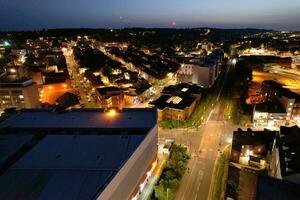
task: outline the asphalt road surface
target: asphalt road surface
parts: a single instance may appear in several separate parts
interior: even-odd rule
[[[176,143],[186,146],[191,153],[192,156],[188,164],[188,169],[183,177],[179,188],[175,196],[175,200],[204,200],[208,199],[211,181],[215,163],[218,155],[224,148],[227,145],[231,142],[233,131],[237,128],[223,120],[225,103],[222,99],[223,84],[229,84],[228,75],[233,70],[233,66],[229,65],[218,84],[216,99],[215,98],[214,106],[208,115],[207,122],[198,129],[175,129],[169,130],[163,129],[159,129],[159,136],[161,140],[168,138],[174,138]]]
[[[159,130],[159,135],[161,140],[168,138],[174,138],[176,143],[180,144],[187,147],[191,153],[192,157],[189,162],[188,166],[189,170],[187,170],[181,182],[180,187],[176,195],[175,200],[204,200],[208,198],[209,190],[213,171],[215,162],[219,152],[228,144],[232,137],[232,132],[237,128],[227,123],[222,121],[215,121],[209,120],[206,124],[197,130],[198,129],[189,129],[163,130]]]

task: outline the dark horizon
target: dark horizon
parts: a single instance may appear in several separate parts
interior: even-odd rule
[[[280,30],[285,31],[300,31],[300,2],[296,0],[289,0],[288,2],[281,0],[271,0],[267,2],[263,2],[258,0],[244,1],[229,0],[225,2],[221,0],[205,0],[201,1],[193,0],[182,1],[176,0],[169,1],[151,0],[153,1],[145,0],[141,1],[133,0],[126,0],[125,2],[120,0],[113,0],[106,2],[91,0],[87,2],[75,0],[58,1],[58,0],[47,1],[43,0],[39,1],[30,0],[26,1],[16,0],[12,1],[6,0],[0,0],[0,19],[0,31],[19,31],[62,28],[105,28],[109,29],[114,28],[137,27],[154,28],[169,28],[173,27],[182,28],[211,27],[230,29],[248,28]]]
[[[264,28],[242,27],[231,27],[233,28],[219,27],[204,26],[194,27],[175,27],[177,28],[169,27],[141,27],[135,26],[137,27],[132,26],[134,27],[111,28],[99,27],[72,27],[46,28],[33,29],[23,30],[1,30],[0,28],[0,33],[12,33],[17,32],[15,33],[22,32],[40,32],[38,31],[61,30],[117,30],[136,29],[151,29],[156,30],[154,29],[169,30],[184,30],[203,29],[207,29],[226,30],[252,30],[271,31],[279,31],[296,32],[300,32],[300,30],[280,30]]]

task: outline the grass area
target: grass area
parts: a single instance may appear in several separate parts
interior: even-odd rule
[[[226,104],[224,112],[224,119],[233,123],[234,124],[238,125],[245,126],[246,124],[251,122],[251,115],[248,114],[244,112],[244,110],[239,99],[234,99],[230,98],[232,99],[226,99]]]
[[[156,185],[155,185],[153,194],[152,194],[150,199],[153,200],[166,200],[166,199],[170,200],[174,199],[176,191],[179,187],[180,181],[182,177],[185,172],[188,161],[190,158],[190,156],[187,151],[186,148],[176,145],[174,145],[171,152],[169,159],[168,159],[160,177]]]
[[[229,151],[225,151],[227,152],[222,153],[218,158],[215,170],[213,175],[212,186],[210,196],[211,198],[209,199],[218,200],[222,200],[225,198],[226,186],[228,174],[229,160]]]
[[[222,97],[225,102],[224,118],[225,120],[237,125],[244,126],[252,121],[251,120],[252,109],[247,106],[245,102],[247,98],[248,92],[248,87],[249,83],[248,79],[251,80],[249,73],[251,74],[253,73],[248,71],[250,70],[242,66],[237,67],[233,72],[228,75],[228,84],[225,84],[223,92],[223,97]]]
[[[205,93],[199,103],[197,104],[195,109],[193,113],[191,115],[185,122],[183,125],[184,128],[195,128],[201,126],[203,122],[207,119],[209,112],[210,111],[212,107],[212,103],[213,103],[215,98],[214,93],[211,94]]]
[[[182,126],[183,122],[176,120],[160,120],[158,123],[159,127],[167,129],[171,129],[178,128]]]

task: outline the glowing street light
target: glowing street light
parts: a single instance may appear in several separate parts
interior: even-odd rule
[[[16,69],[12,68],[10,70],[11,73],[16,73],[17,72]]]
[[[6,41],[4,41],[3,44],[5,47],[11,46],[10,42]]]
[[[235,65],[236,65],[237,61],[237,59],[235,58],[233,59],[232,60],[232,64]]]
[[[228,142],[226,143],[232,144],[232,138],[228,138],[226,141]]]
[[[105,112],[108,116],[113,117],[115,117],[119,112],[120,111],[116,108],[107,108],[109,109],[105,110]]]

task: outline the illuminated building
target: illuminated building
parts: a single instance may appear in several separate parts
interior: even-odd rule
[[[276,107],[282,107],[279,118],[282,122],[282,123],[278,125],[290,124],[288,123],[295,124],[299,124],[300,122],[300,95],[289,90],[285,88],[280,84],[272,80],[267,80],[262,83],[261,90],[261,97],[264,102],[266,102],[265,105],[268,104],[270,105],[268,107],[275,104],[278,106]],[[269,116],[268,118],[272,121],[273,117],[275,120],[277,113],[269,110],[265,112]],[[253,121],[254,125],[255,125],[257,118],[259,110],[257,109],[257,105],[255,109],[254,108]],[[259,125],[258,123],[257,126],[264,126],[263,124]]]
[[[191,83],[196,84],[203,87],[208,88],[212,87],[219,76],[221,72],[222,63],[223,59],[223,53],[216,50],[216,51],[212,53],[208,56],[207,57],[203,57],[193,58],[187,57],[178,58],[179,62],[181,63],[181,67],[177,74],[177,81],[180,82]]]
[[[168,119],[172,119],[182,121],[186,120],[190,116],[194,110],[197,103],[201,98],[201,93],[202,89],[199,86],[183,83],[176,85],[165,87],[163,91],[161,96],[150,104],[158,109],[158,119],[161,120]]]
[[[114,87],[103,87],[101,88],[97,88],[96,91],[97,96],[100,103],[100,106],[103,108],[108,108],[112,107],[123,108],[125,104],[124,95],[124,91],[122,88]]]
[[[300,181],[300,167],[299,158],[300,136],[299,134],[300,128],[296,126],[292,127],[285,127],[281,126],[279,131],[271,131],[267,130],[259,131],[254,131],[250,129],[245,130],[239,129],[233,133],[232,147],[230,161],[229,180],[240,180],[247,177],[247,181],[242,183],[238,183],[235,187],[242,191],[246,189],[252,194],[256,195],[256,199],[262,200],[265,199],[298,199],[299,195]],[[233,193],[228,195],[228,197],[234,198]],[[232,183],[227,182],[232,186]],[[228,186],[227,190],[230,190]]]
[[[17,76],[15,75],[6,75],[1,77],[0,78],[0,110],[2,110],[13,107],[18,109],[25,108],[37,108],[41,105],[39,99],[38,87],[37,86],[31,79],[21,78],[17,78]]]
[[[230,160],[235,163],[239,163],[245,167],[250,166],[253,170],[255,167],[258,171],[267,167],[267,161],[268,152],[272,150],[275,143],[275,137],[277,132],[275,131],[263,130],[265,131],[253,131],[249,129],[245,131],[239,129],[233,133],[232,146],[231,156]]]
[[[120,111],[113,109],[106,110],[98,109],[74,109],[67,112],[56,112],[46,109],[28,109],[6,115],[0,124],[1,137],[0,144],[4,149],[0,154],[0,167],[3,173],[0,179],[0,199],[71,199],[89,200],[96,199],[102,200],[131,199],[137,199],[156,167],[157,147],[157,113],[155,109],[124,109]]]
[[[126,104],[130,106],[135,105],[142,103],[151,97],[152,97],[153,93],[153,89],[152,85],[145,81],[137,83],[136,82],[135,86],[129,87],[127,91],[125,93],[125,100]]]
[[[287,116],[287,114],[284,108],[280,103],[268,102],[264,103],[255,105],[252,120],[253,118],[253,125],[259,127],[278,127],[284,125],[285,125]]]

